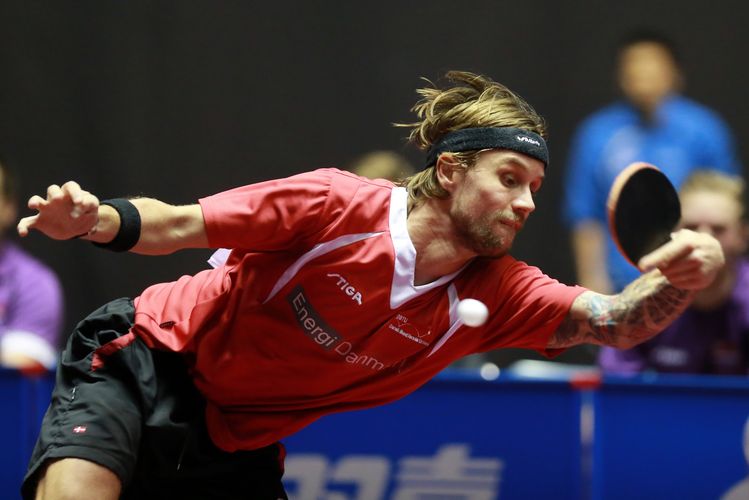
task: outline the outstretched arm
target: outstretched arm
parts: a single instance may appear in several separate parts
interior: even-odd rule
[[[647,272],[616,295],[603,295],[589,291],[582,294],[575,300],[567,316],[550,340],[548,348],[564,348],[583,343],[629,348],[642,342],[657,334],[681,314],[691,301],[697,291],[709,285],[724,262],[723,254],[719,243],[712,236],[687,230],[681,230],[674,234],[672,240],[639,261],[639,268]]]
[[[100,205],[98,198],[80,187],[77,183],[70,181],[61,186],[53,185],[48,187],[46,198],[36,195],[29,199],[28,207],[38,213],[21,219],[17,227],[20,236],[26,236],[30,229],[36,229],[52,239],[64,240],[78,237],[98,243],[106,243],[112,241],[120,227],[120,216],[115,209],[107,205]],[[167,254],[185,248],[208,248],[208,242],[202,212],[199,205],[173,206],[154,199],[144,198],[137,198],[130,200],[137,209],[141,219],[141,229],[138,241],[131,251],[139,254],[158,255]]]

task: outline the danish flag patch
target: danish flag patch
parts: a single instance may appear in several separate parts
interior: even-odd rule
[[[87,431],[87,427],[82,425],[78,425],[80,426],[77,426],[72,429],[73,433],[80,434],[84,433]]]

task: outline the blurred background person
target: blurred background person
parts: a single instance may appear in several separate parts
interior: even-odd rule
[[[403,156],[393,151],[385,150],[379,150],[367,153],[354,160],[349,167],[348,170],[358,175],[372,179],[376,179],[380,178],[396,182],[412,175],[415,171],[413,165]]]
[[[587,288],[603,293],[617,292],[639,275],[639,271],[619,253],[607,230],[606,203],[608,192],[615,176],[629,164],[636,161],[645,161],[658,166],[678,188],[689,173],[703,165],[733,174],[739,173],[739,166],[731,134],[727,126],[715,112],[679,94],[683,86],[679,57],[673,43],[661,34],[640,30],[632,33],[620,42],[617,52],[617,81],[624,98],[594,113],[583,122],[575,133],[565,179],[564,215],[572,233],[573,254],[579,283]]]
[[[54,368],[58,357],[64,305],[61,286],[56,275],[52,270],[8,239],[9,229],[15,228],[18,204],[15,177],[5,161],[0,160],[0,365],[30,371]]]
[[[749,373],[749,260],[744,256],[749,238],[749,227],[745,212],[743,179],[716,171],[702,170],[693,173],[683,184],[680,193],[682,208],[682,227],[711,234],[720,241],[727,262],[711,286],[699,292],[691,306],[675,322],[654,338],[629,350],[606,348],[600,350],[599,360],[602,370],[607,373],[631,374],[646,371],[701,374],[744,375]]]

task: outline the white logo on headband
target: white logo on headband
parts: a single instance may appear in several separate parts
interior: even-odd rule
[[[533,144],[537,146],[541,146],[540,142],[536,140],[529,137],[520,135],[516,135],[516,138],[518,141],[525,142]]]

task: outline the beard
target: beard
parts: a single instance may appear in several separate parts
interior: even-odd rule
[[[511,227],[505,225],[500,221],[506,221],[514,224],[520,222],[517,216],[511,213],[504,213],[484,214],[478,217],[473,217],[458,209],[453,209],[449,214],[460,242],[479,256],[499,258],[508,253],[514,240],[515,232]],[[506,234],[498,233],[498,227],[505,227]]]

